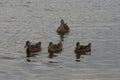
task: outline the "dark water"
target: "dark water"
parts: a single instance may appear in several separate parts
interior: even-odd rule
[[[120,21],[120,0],[0,0],[0,53],[1,51],[0,58],[0,79],[3,80],[119,80],[120,78]],[[56,33],[56,30],[60,24],[60,21],[62,18],[67,22],[71,30],[69,35],[66,35],[63,44],[64,49],[62,53],[52,60],[59,63],[49,63],[50,59],[47,58],[48,54],[47,50],[48,44],[51,40],[55,43],[59,42],[59,37]],[[25,52],[24,45],[28,39],[34,43],[40,41],[42,42],[42,52],[38,56],[31,58],[31,62],[27,62],[25,56]],[[92,51],[90,56],[82,56],[85,58],[81,58],[81,62],[75,62],[74,48],[77,41],[78,41],[82,44],[86,44],[91,41],[92,45]]]

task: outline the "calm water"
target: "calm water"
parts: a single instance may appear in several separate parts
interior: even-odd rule
[[[0,80],[120,80],[120,0],[0,0]],[[55,43],[59,42],[59,37],[56,33],[55,29],[56,30],[60,24],[60,21],[62,18],[67,22],[71,29],[70,34],[65,36],[66,37],[63,43],[64,51],[56,57],[52,60],[59,63],[48,63],[50,60],[47,58],[48,54],[47,50],[48,44],[51,40]],[[27,40],[29,40],[34,43],[40,41],[42,42],[42,51],[38,56],[31,58],[31,62],[26,61],[24,45]],[[92,45],[92,51],[90,56],[84,56],[81,58],[81,62],[75,62],[74,46],[78,40],[82,44],[86,44],[91,41]]]

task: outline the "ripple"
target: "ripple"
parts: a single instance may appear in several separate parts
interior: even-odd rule
[[[4,56],[2,57],[0,57],[0,59],[10,60],[14,60],[16,58]]]
[[[0,59],[0,76],[1,80],[35,80],[73,80],[119,80],[120,78],[120,51],[120,46],[119,15],[119,5],[119,0],[116,1],[108,0],[101,1],[97,0],[60,0],[6,0],[1,0],[0,3],[0,35],[0,52],[1,50]],[[57,35],[56,30],[60,23],[61,17],[67,22],[70,27],[70,34],[66,35],[63,44],[63,49],[62,53],[53,59],[48,59],[48,45],[50,41],[57,43],[59,39],[59,35]],[[75,56],[74,52],[75,44],[78,40],[82,44],[86,44],[91,41],[92,45],[92,55],[88,56],[84,55],[80,62],[75,62]],[[42,41],[42,50],[40,54],[30,58],[26,58],[24,46],[26,40],[35,41]],[[105,1],[110,1],[109,3],[105,3]],[[8,3],[6,5],[5,1]],[[118,6],[115,5],[118,4]]]
[[[4,71],[0,71],[0,75],[1,74],[7,73]]]

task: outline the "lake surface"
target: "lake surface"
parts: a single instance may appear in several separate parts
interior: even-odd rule
[[[0,80],[120,80],[120,0],[0,0]],[[69,26],[70,27],[70,31],[69,35],[65,35],[65,38],[63,44],[63,52],[52,60],[58,63],[49,63],[50,59],[46,56],[48,56],[47,48],[50,41],[57,43],[59,40],[59,35],[57,35],[56,30],[60,24],[60,19],[64,19]],[[24,47],[27,40],[29,40],[33,43],[40,41],[42,42],[42,51],[37,54],[40,54],[35,57],[30,58],[31,62],[26,62],[25,51]],[[91,55],[83,56],[80,60],[82,62],[76,62],[75,59],[74,49],[75,45],[78,41],[82,44],[88,44],[90,41],[92,44],[92,48]]]

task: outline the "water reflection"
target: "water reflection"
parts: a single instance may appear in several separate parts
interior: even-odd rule
[[[30,59],[26,59],[27,62],[31,62],[31,60]]]
[[[76,59],[76,60],[74,61],[79,62],[81,61]]]
[[[64,34],[60,34],[62,35],[59,35],[61,41],[64,41]]]

